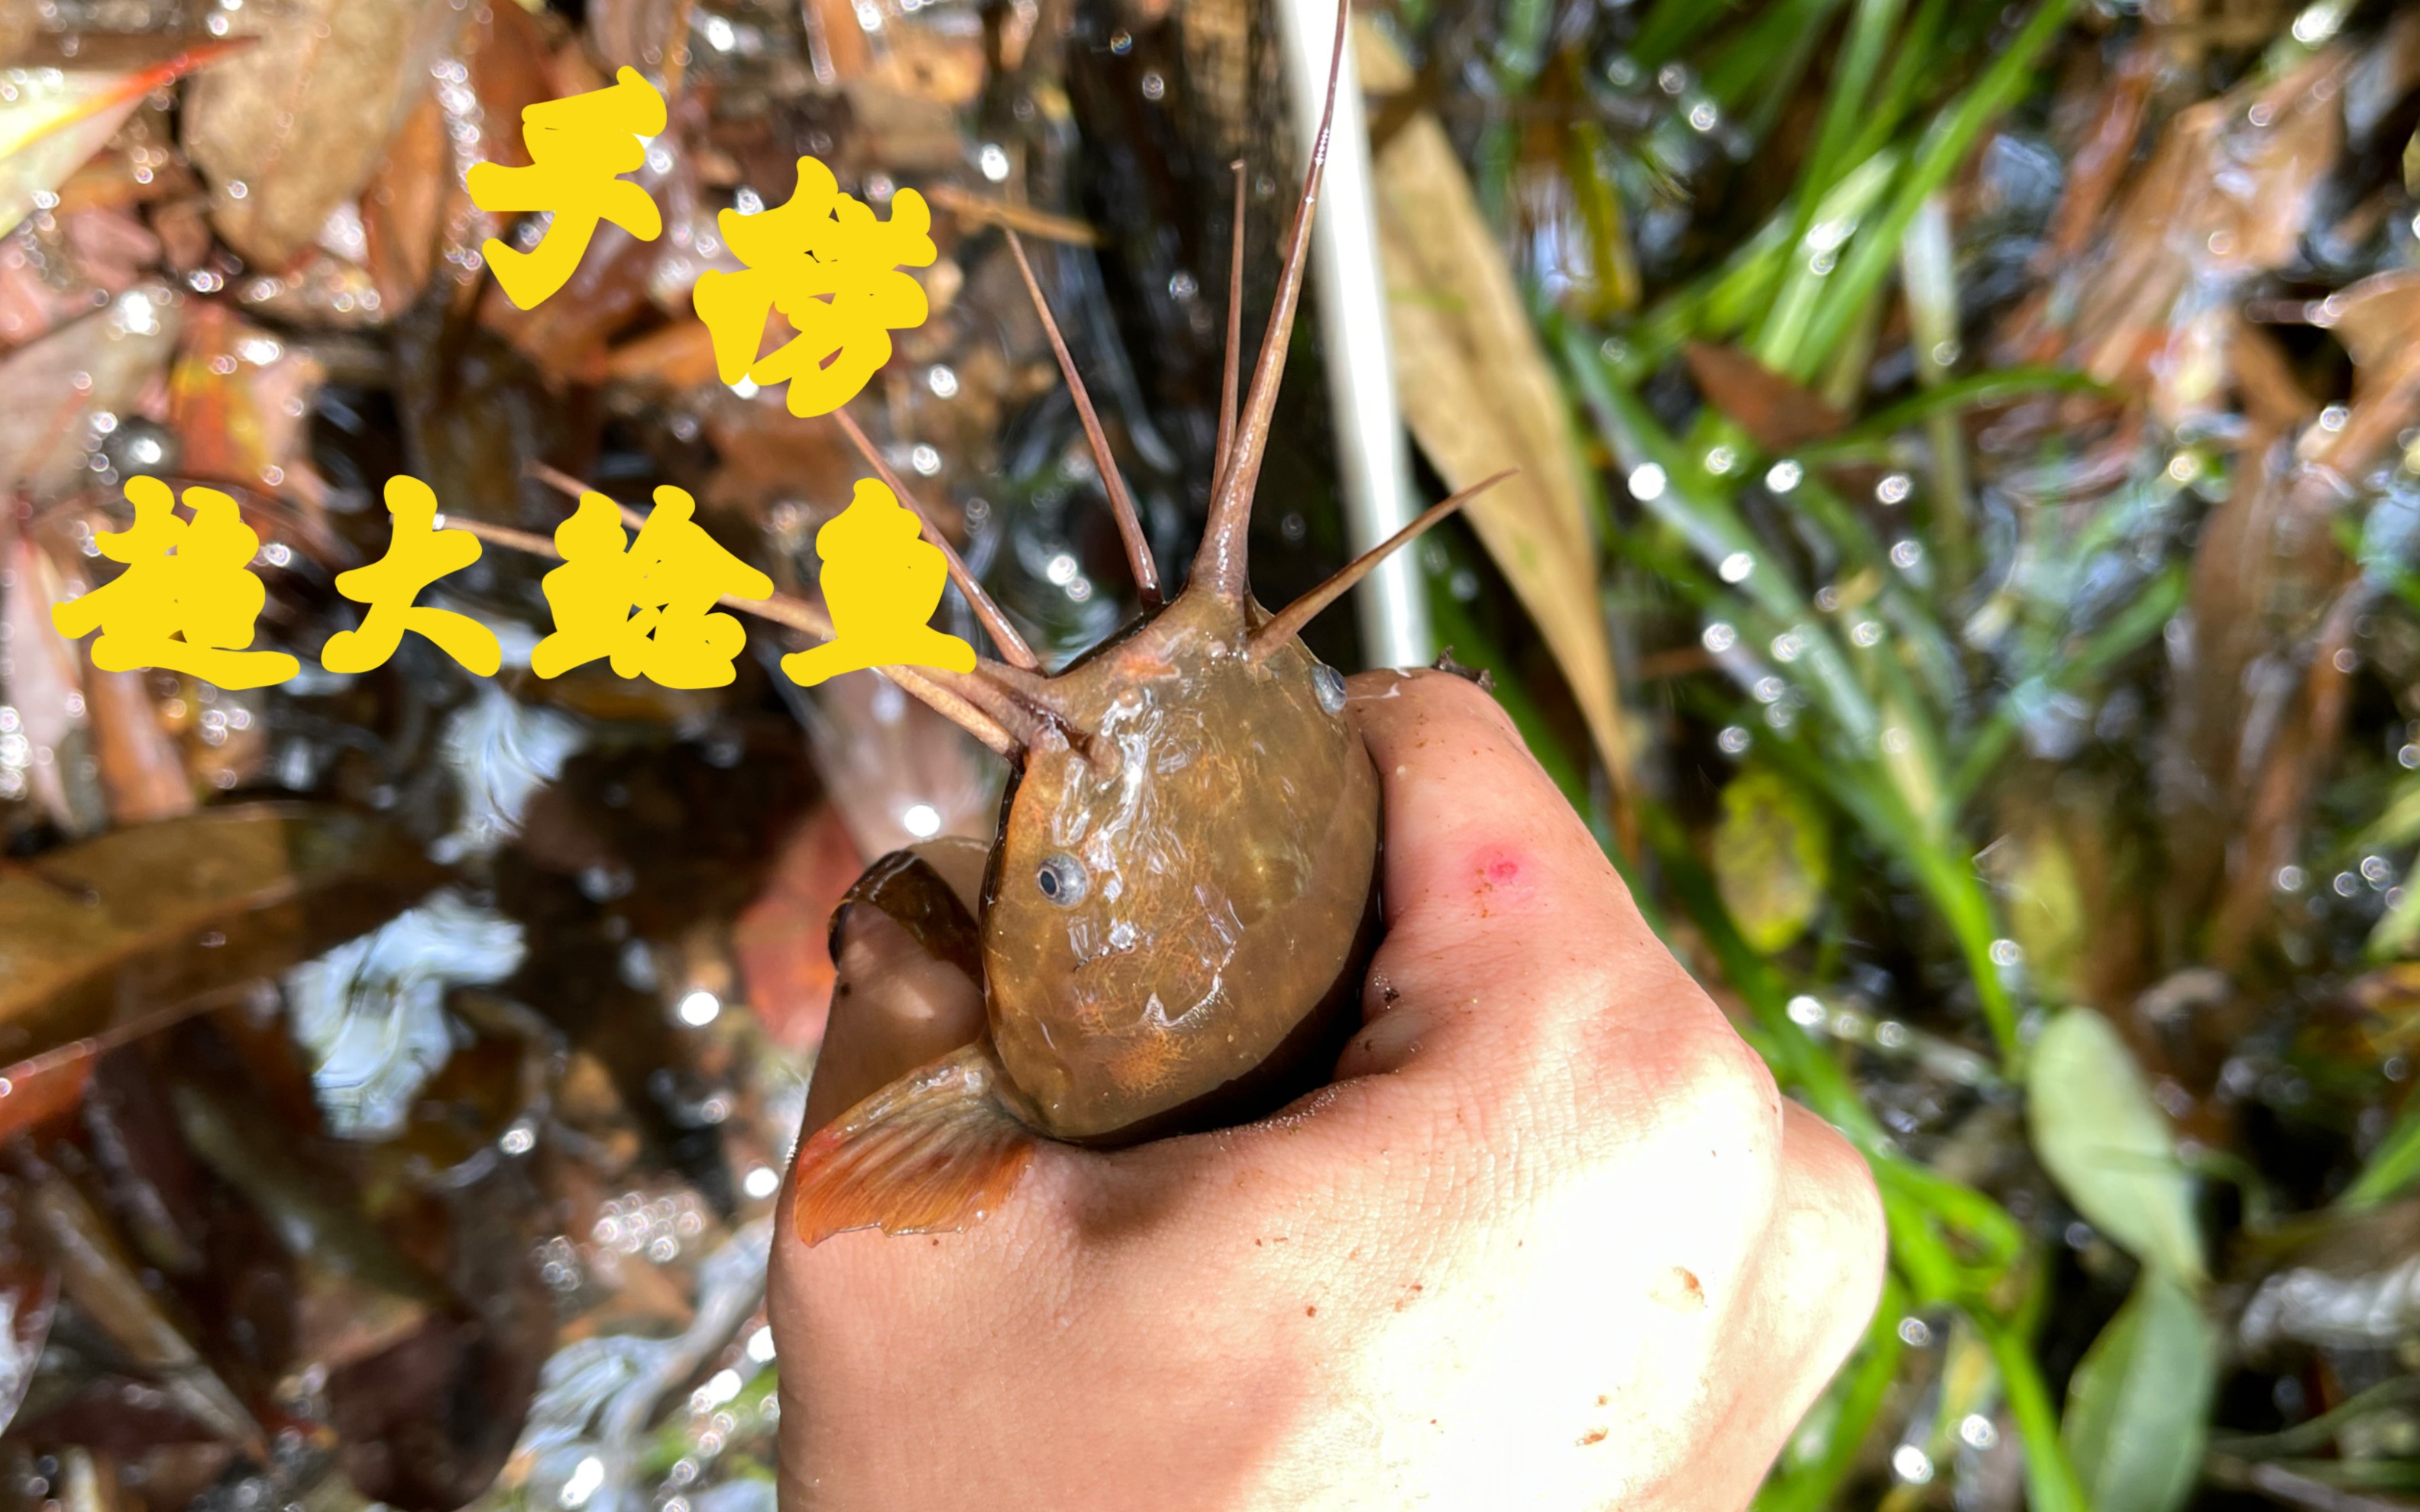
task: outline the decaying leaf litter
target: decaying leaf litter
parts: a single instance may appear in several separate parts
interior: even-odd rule
[[[0,1194],[8,1494],[91,1505],[769,1504],[773,1354],[758,1311],[773,1179],[795,1136],[830,975],[823,921],[863,860],[930,834],[987,835],[1001,773],[981,748],[871,673],[807,693],[770,670],[799,632],[758,624],[733,688],[678,693],[590,671],[530,678],[543,563],[498,548],[439,592],[504,639],[505,674],[476,681],[413,640],[381,671],[235,694],[169,673],[105,673],[47,634],[48,606],[94,585],[132,474],[225,487],[263,541],[263,641],[303,656],[353,620],[330,579],[380,551],[384,478],[410,471],[460,517],[545,535],[575,477],[630,501],[678,484],[721,540],[812,604],[814,535],[861,469],[845,435],[721,385],[687,290],[731,259],[715,214],[783,202],[804,153],[874,202],[912,184],[937,207],[932,316],[851,409],[1047,659],[1093,644],[1132,609],[1101,483],[999,227],[1028,236],[1163,563],[1187,559],[1215,445],[1232,160],[1249,159],[1249,324],[1264,311],[1293,167],[1270,18],[1248,6],[672,3],[62,4],[0,28],[0,802],[9,1134]],[[1765,1501],[2170,1508],[2195,1497],[2363,1507],[2416,1491],[2420,1104],[2407,1117],[2420,944],[2420,23],[2383,5],[1959,8],[1943,0],[1404,4],[1361,22],[1399,389],[1435,495],[1512,464],[1523,479],[1422,547],[1440,638],[1482,668],[1675,944],[1798,1094],[1867,1149],[1893,1218],[1885,1313],[1767,1484]],[[666,226],[652,244],[604,229],[562,296],[527,314],[501,299],[475,249],[502,234],[461,188],[473,162],[520,163],[518,112],[628,66],[664,85],[672,117],[640,174]],[[1344,556],[1316,386],[1288,386],[1254,550],[1262,599],[1282,603]],[[1338,619],[1313,629],[1326,660],[1357,663]]]

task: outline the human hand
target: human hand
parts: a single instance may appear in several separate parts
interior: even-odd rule
[[[1365,1021],[1328,1087],[1258,1124],[1105,1153],[1046,1142],[1012,1198],[967,1233],[907,1239],[855,1231],[809,1250],[780,1224],[770,1299],[782,1374],[782,1475],[784,1510],[1526,1507],[1725,1512],[1745,1504],[1773,1455],[1861,1333],[1878,1293],[1885,1248],[1880,1211],[1865,1165],[1835,1133],[1792,1103],[1639,918],[1624,886],[1492,701],[1458,677],[1374,673],[1352,680],[1352,705],[1385,786],[1385,934],[1365,986]]]

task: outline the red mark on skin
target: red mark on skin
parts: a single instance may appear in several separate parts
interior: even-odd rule
[[[1527,891],[1524,881],[1525,856],[1518,849],[1507,846],[1490,846],[1481,851],[1475,858],[1475,869],[1478,881],[1475,891],[1480,902],[1481,918],[1491,917],[1490,903],[1502,901],[1495,896],[1518,888]]]
[[[1601,1443],[1608,1437],[1608,1430],[1602,1428],[1595,1428],[1587,1432],[1576,1441],[1577,1446],[1590,1446]]]

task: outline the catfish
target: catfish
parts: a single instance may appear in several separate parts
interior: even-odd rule
[[[924,857],[904,851],[878,860],[833,916],[839,993],[867,995],[848,1010],[933,1030],[934,970],[956,972],[983,1010],[973,1041],[912,1068],[814,1130],[798,1153],[791,1184],[792,1222],[805,1243],[869,1226],[894,1235],[959,1230],[998,1208],[1044,1139],[1106,1149],[1263,1117],[1326,1080],[1358,1020],[1359,983],[1379,933],[1380,786],[1346,706],[1344,680],[1298,640],[1300,628],[1384,559],[1510,472],[1450,497],[1274,615],[1250,595],[1245,554],[1252,504],[1295,315],[1330,132],[1348,12],[1340,8],[1326,104],[1286,249],[1278,299],[1239,414],[1237,396],[1245,166],[1238,162],[1226,363],[1216,470],[1205,534],[1183,591],[1163,605],[1144,533],[1058,326],[1013,229],[1008,239],[1091,440],[1144,607],[1143,616],[1060,672],[1047,676],[969,573],[953,571],[1002,654],[968,674],[925,674],[968,706],[959,721],[1008,756],[1014,769],[973,909]],[[835,1042],[818,1089],[864,1064],[861,1052]]]

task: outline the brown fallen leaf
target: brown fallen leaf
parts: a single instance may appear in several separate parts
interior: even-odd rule
[[[2097,220],[2098,251],[2071,260],[2053,285],[2011,319],[2000,342],[2001,356],[2017,361],[2066,360],[2102,381],[2146,397],[2158,419],[2173,427],[2211,409],[2226,386],[2227,336],[2235,326],[2228,291],[2249,278],[2283,267],[2293,257],[2343,146],[2342,93],[2350,58],[2341,48],[2325,50],[2273,81],[2264,77],[2182,111],[2168,125],[2148,162]],[[2085,239],[2074,226],[2062,225],[2070,240]]]
[[[491,280],[479,301],[479,320],[503,335],[555,382],[597,383],[606,376],[608,342],[650,306],[661,269],[677,255],[670,236],[644,241],[615,224],[598,226],[567,283],[559,293],[529,310],[520,309]],[[694,162],[686,143],[703,137],[706,109],[702,98],[691,96],[673,102],[666,130],[656,141],[662,149],[628,178],[654,197],[667,226],[686,222],[695,198]]]
[[[180,1411],[217,1436],[259,1457],[265,1454],[265,1435],[251,1412],[202,1354],[185,1330],[144,1283],[118,1233],[73,1182],[21,1143],[12,1159],[19,1169],[27,1230],[61,1280],[61,1288],[134,1365],[155,1376]]]
[[[22,1184],[11,1182],[0,1187],[0,1217],[6,1220],[7,1235],[0,1239],[0,1318],[7,1320],[0,1324],[0,1429],[10,1426],[24,1399],[45,1351],[58,1295],[58,1276],[34,1247],[33,1225],[24,1208],[25,1191]]]
[[[92,641],[86,639],[69,652],[78,659],[88,740],[109,821],[116,825],[143,824],[190,813],[196,808],[196,780],[173,727],[189,720],[186,697],[155,693],[155,683],[164,675],[144,671],[107,671],[92,662]],[[64,521],[52,517],[37,532],[45,564],[69,598],[90,590],[80,557],[65,550]],[[88,530],[109,530],[116,526],[98,511],[82,512]],[[55,634],[39,637],[53,646],[61,643]],[[163,700],[179,715],[164,713]]]
[[[12,237],[0,243],[0,350],[33,341],[68,320],[90,312],[96,303],[95,290],[71,280],[64,289],[54,282],[49,262],[26,239]]]
[[[275,494],[287,481],[287,470],[308,443],[306,415],[324,374],[311,353],[238,317],[222,304],[196,301],[191,306],[170,383],[172,423],[181,442],[180,471],[196,477],[240,483]]]
[[[318,236],[333,209],[358,194],[392,132],[408,77],[424,58],[414,28],[427,8],[411,0],[300,0],[274,12],[245,11],[264,19],[257,44],[204,75],[188,92],[181,121],[185,148],[209,180],[216,227],[229,245],[265,272],[282,272]]]
[[[92,476],[86,458],[101,436],[94,424],[98,415],[122,416],[136,408],[147,388],[163,375],[182,322],[182,299],[163,284],[147,283],[119,296],[112,304],[60,328],[0,360],[0,490],[22,489],[39,503],[80,490]]]
[[[86,710],[91,720],[101,784],[115,824],[142,824],[189,813],[195,808],[194,793],[178,746],[163,728],[145,671],[107,671],[89,663],[89,642],[85,643]]]
[[[225,57],[244,45],[237,40],[130,38],[80,39],[72,54],[62,54],[57,39],[45,39],[13,62],[17,82],[0,109],[0,235],[12,229],[33,209],[37,195],[54,191],[105,145],[150,92],[204,65]]]
[[[79,1057],[173,1021],[209,995],[275,974],[382,922],[434,884],[438,873],[420,850],[386,825],[356,814],[297,805],[256,804],[211,810],[154,825],[127,826],[0,872],[0,1058],[12,1077],[27,1063]]]
[[[1597,598],[1596,550],[1586,520],[1576,443],[1564,397],[1542,349],[1497,242],[1441,123],[1424,112],[1395,133],[1374,164],[1380,248],[1388,284],[1397,387],[1411,432],[1450,488],[1464,488],[1510,465],[1522,471],[1469,507],[1466,517],[1552,649],[1624,807],[1636,781],[1630,740],[1623,727],[1610,647]],[[1409,72],[1377,32],[1357,26],[1362,76],[1374,88],[1401,87]]]
[[[202,267],[215,246],[209,224],[207,197],[198,193],[152,203],[147,208],[148,225],[161,243],[167,265],[179,274],[188,274]]]
[[[50,609],[66,597],[66,585],[50,557],[23,532],[13,517],[0,517],[0,571],[6,572],[6,586],[0,588],[0,692],[14,712],[16,728],[6,733],[23,744],[18,758],[0,770],[0,795],[30,797],[50,821],[70,837],[91,833],[107,824],[107,811],[93,763],[81,654],[51,629]]]
[[[605,372],[610,378],[626,381],[643,380],[678,391],[699,387],[717,378],[717,368],[710,330],[702,322],[689,317],[612,348],[605,358]]]
[[[529,162],[521,135],[521,114],[528,106],[576,89],[558,90],[551,59],[538,23],[517,4],[497,0],[473,8],[451,41],[440,67],[458,66],[467,75],[470,90],[424,83],[361,196],[365,267],[390,313],[406,311],[440,270],[458,285],[479,278],[480,262],[471,255],[497,230],[497,221],[469,198],[463,177],[477,162],[520,167]]]
[[[2125,54],[2104,86],[2099,90],[2100,103],[2093,121],[2075,149],[2065,188],[2037,264],[2048,271],[2081,253],[2134,157],[2150,95],[2164,61],[2162,38],[2148,34]]]
[[[1848,423],[1849,416],[1817,393],[1733,347],[1693,342],[1686,344],[1683,356],[1706,402],[1737,424],[1762,451],[1780,455],[1838,434]]]

